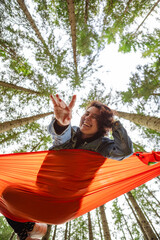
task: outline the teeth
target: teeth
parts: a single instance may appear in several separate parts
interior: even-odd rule
[[[91,126],[85,123],[82,123],[88,127],[89,127]]]

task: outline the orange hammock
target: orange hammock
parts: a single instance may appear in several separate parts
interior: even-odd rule
[[[74,150],[45,151],[29,153],[6,154],[0,155],[0,212],[11,219],[18,221],[32,221],[45,222],[51,224],[61,224],[65,222],[78,217],[135,188],[157,176],[160,174],[160,162],[149,167],[147,162],[156,162],[160,161],[160,152],[142,153],[136,153],[120,162],[112,159],[107,159],[99,154],[91,151],[74,149]]]

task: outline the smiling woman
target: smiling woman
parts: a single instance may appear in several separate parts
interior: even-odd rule
[[[85,114],[81,118],[79,127],[71,127],[70,123],[72,118],[72,110],[75,104],[76,98],[75,94],[68,106],[56,93],[56,97],[50,96],[54,106],[54,117],[48,127],[48,132],[52,135],[53,141],[53,146],[48,150],[75,149],[82,149],[100,153],[102,155],[105,157],[111,158],[119,161],[130,156],[133,152],[132,147],[132,143],[127,133],[127,132],[119,121],[114,122],[113,113],[109,107],[97,101],[93,101],[87,108]],[[30,223],[31,222],[23,223],[16,222],[10,219],[7,219],[9,224],[11,225],[18,234],[20,240],[27,240],[34,239],[33,236],[43,236],[46,231],[46,224]],[[42,189],[46,187],[44,184],[42,184],[41,178],[37,177],[37,182],[38,186]],[[114,140],[109,139],[105,136],[111,129]],[[82,174],[75,163],[76,172],[81,176]],[[80,159],[83,158],[82,155],[79,155]],[[80,170],[82,170],[84,175],[84,168]],[[51,156],[53,151],[50,151]],[[96,164],[94,161],[94,168]],[[54,188],[51,190],[54,191]]]
[[[86,130],[89,130],[90,134],[92,134],[92,136],[97,133],[100,136],[108,135],[109,130],[111,130],[114,120],[112,111],[108,106],[97,101],[92,101],[88,107],[85,114],[82,116],[80,124],[80,130],[83,134],[82,133],[82,138],[87,138],[87,134],[86,136],[84,136],[85,132],[85,129],[82,128],[85,126],[86,126]]]

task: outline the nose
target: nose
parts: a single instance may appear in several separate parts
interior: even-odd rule
[[[91,119],[91,115],[88,115],[84,118],[87,119]]]

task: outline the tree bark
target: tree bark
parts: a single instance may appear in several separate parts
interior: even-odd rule
[[[9,240],[13,240],[14,236],[15,236],[15,232],[13,231]]]
[[[89,236],[89,240],[93,240],[93,236],[92,225],[91,219],[90,212],[88,212],[88,222]]]
[[[160,205],[160,201],[155,197],[153,193],[148,187],[145,183],[144,186],[152,197],[156,200],[159,205]]]
[[[36,24],[29,11],[28,10],[27,6],[25,4],[24,0],[17,0],[18,3],[20,7],[24,13],[27,19],[31,25],[36,34],[38,38],[43,44],[44,46],[44,44],[46,45],[44,40],[39,30],[38,29],[37,25]]]
[[[156,117],[142,115],[138,114],[123,112],[119,111],[115,111],[113,110],[115,114],[116,115],[120,117],[128,120],[136,124],[146,127],[150,129],[155,130],[159,132],[160,130],[160,118]]]
[[[57,225],[55,225],[54,232],[52,240],[55,240],[56,238]]]
[[[68,223],[67,221],[65,225],[66,225],[65,231],[64,240],[67,240],[68,230]]]
[[[52,225],[48,225],[47,227],[47,231],[45,235],[45,236],[42,237],[42,240],[49,240],[51,229]]]
[[[44,94],[33,90],[18,86],[14,84],[9,83],[1,81],[0,82],[0,86],[7,87],[5,88],[10,88],[18,90],[25,92],[29,94],[34,94],[40,95]]]
[[[67,0],[68,10],[69,16],[69,20],[71,28],[72,45],[73,53],[73,57],[76,70],[77,68],[77,63],[76,48],[76,22],[75,11],[74,0]]]
[[[38,38],[41,42],[45,48],[46,52],[52,59],[53,61],[54,59],[54,58],[52,54],[50,52],[45,41],[40,32],[36,24],[29,11],[26,5],[25,4],[24,0],[17,0],[18,3],[20,7],[24,13],[31,26],[35,33]]]
[[[139,219],[146,234],[149,239],[151,239],[158,240],[150,225],[146,219],[137,202],[130,191],[129,193],[128,191],[127,195],[129,199],[137,214]]]
[[[89,0],[85,0],[85,18],[84,16],[85,20],[85,24],[87,24],[88,16],[88,12]]]
[[[97,216],[99,229],[100,235],[101,238],[99,239],[103,240],[102,230],[100,221],[98,208],[96,208],[96,214]]]
[[[132,35],[135,36],[140,28],[148,17],[158,4],[160,1],[160,0],[158,0],[153,6],[149,12],[141,23],[137,28],[134,34]]]
[[[0,133],[2,133],[10,130],[14,128],[22,126],[33,122],[39,119],[47,116],[53,114],[53,112],[47,112],[49,113],[40,114],[29,117],[19,119],[5,122],[1,123],[0,124]]]
[[[131,204],[127,198],[125,193],[124,195],[126,200],[129,206],[130,207],[133,214],[141,230],[143,234],[144,240],[149,240],[143,228],[141,223],[138,218]]]
[[[100,213],[102,224],[103,229],[104,237],[105,240],[111,240],[111,237],[109,228],[106,216],[105,211],[104,205],[103,205],[99,207],[100,211]]]

